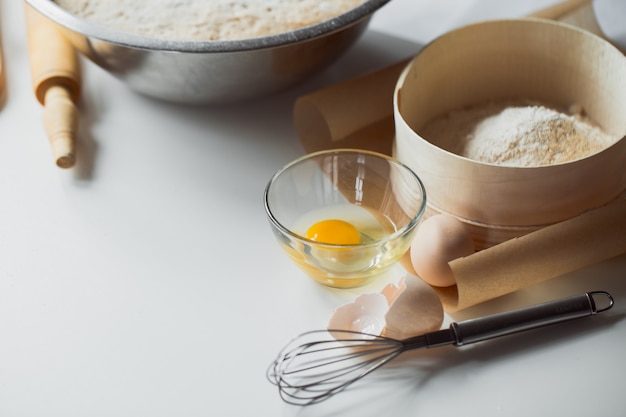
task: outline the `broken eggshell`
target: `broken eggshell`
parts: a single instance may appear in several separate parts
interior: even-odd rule
[[[352,331],[376,335],[380,335],[385,327],[385,321],[384,317],[389,307],[387,300],[382,294],[376,293],[359,295],[353,302],[345,304],[337,308],[332,315],[328,324],[328,329],[333,330],[343,330]]]
[[[405,339],[432,331],[440,329],[443,322],[443,307],[437,295],[431,287],[420,279],[412,275],[406,275],[397,285],[389,284],[380,293],[364,294],[358,297],[352,302],[338,307],[330,318],[328,326],[328,330],[347,330],[388,337],[399,340]]]

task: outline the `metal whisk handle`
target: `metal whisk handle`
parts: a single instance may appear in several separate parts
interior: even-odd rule
[[[450,324],[450,328],[454,333],[456,339],[454,344],[459,346],[536,328],[573,319],[592,315],[607,310],[613,306],[614,300],[609,293],[602,291],[595,291],[565,298],[529,307]]]

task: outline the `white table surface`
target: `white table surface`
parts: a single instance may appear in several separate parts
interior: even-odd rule
[[[530,0],[393,0],[372,19],[370,29],[347,55],[323,73],[293,89],[261,101],[224,108],[180,107],[139,96],[90,62],[85,61],[78,166],[65,172],[54,166],[41,121],[41,109],[31,91],[22,4],[15,0],[0,1],[1,28],[8,93],[0,117],[0,417],[314,416],[471,416],[622,415],[626,410],[624,390],[626,329],[626,255],[446,318],[455,320],[600,288],[612,292],[617,304],[611,311],[595,317],[463,348],[442,348],[412,355],[388,372],[372,375],[358,388],[316,406],[302,408],[285,405],[265,378],[265,370],[283,344],[298,332],[324,327],[333,308],[356,297],[358,291],[333,291],[314,284],[287,259],[274,240],[265,217],[261,198],[266,182],[274,171],[303,152],[292,126],[291,109],[296,96],[414,54],[426,42],[458,25],[488,18],[518,17],[555,1]]]

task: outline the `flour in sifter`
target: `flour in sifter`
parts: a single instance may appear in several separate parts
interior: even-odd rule
[[[500,165],[524,167],[558,164],[578,159],[595,153],[615,142],[617,138],[606,133],[581,114],[581,110],[577,109],[572,115],[537,104],[526,105],[518,103],[490,103],[485,105],[454,111],[430,122],[420,131],[420,135],[441,148],[473,160]]]
[[[171,40],[228,40],[252,38],[287,32],[327,20],[360,5],[365,0],[197,0],[56,0],[54,1],[69,12],[90,22],[122,31],[148,37]]]

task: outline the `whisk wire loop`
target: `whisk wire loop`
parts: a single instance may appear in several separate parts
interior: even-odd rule
[[[315,403],[327,398],[346,388],[355,381],[365,376],[394,358],[404,350],[404,343],[386,337],[341,330],[307,332],[296,338],[298,345],[288,344],[268,369],[267,378],[274,384],[278,386],[281,396],[286,402],[299,405]],[[311,337],[316,340],[308,341]]]

